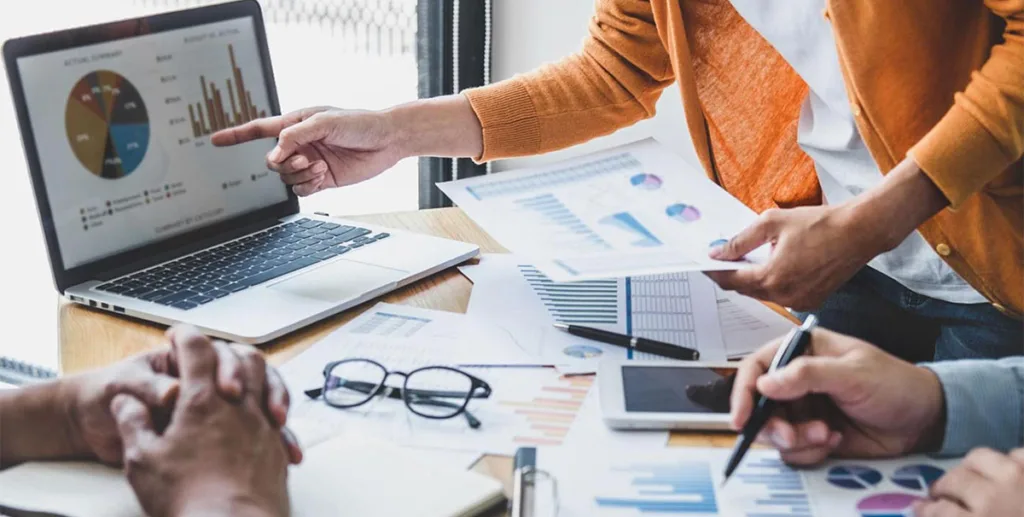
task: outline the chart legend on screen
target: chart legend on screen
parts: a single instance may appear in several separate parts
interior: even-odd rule
[[[242,70],[237,66],[233,46],[229,44],[227,48],[231,71],[226,81],[226,90],[219,89],[213,81],[208,81],[203,74],[199,78],[203,94],[203,101],[188,105],[188,109],[194,138],[198,138],[223,129],[237,126],[258,118],[267,117],[266,109],[259,109],[253,102],[251,92],[246,88]],[[225,93],[231,106],[229,112],[224,101]]]

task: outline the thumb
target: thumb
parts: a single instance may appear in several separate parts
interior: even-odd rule
[[[156,408],[167,408],[174,404],[179,391],[179,380],[164,374],[147,371],[135,371],[121,378],[114,382],[113,391],[130,395],[134,398],[139,400],[145,405]]]
[[[330,133],[329,121],[318,114],[310,117],[298,123],[283,129],[279,135],[278,142],[274,149],[269,153],[268,158],[271,162],[280,163],[293,154],[302,146],[316,141],[326,137]]]
[[[787,401],[799,399],[811,394],[823,394],[828,395],[841,394],[850,383],[857,380],[855,368],[846,359],[834,357],[817,357],[803,356],[784,367],[761,377],[757,380],[756,389],[769,399]]]
[[[124,457],[138,457],[138,452],[146,447],[148,443],[156,438],[149,410],[142,402],[132,396],[124,394],[118,394],[112,399],[110,408],[115,420],[125,451]]]
[[[746,254],[756,249],[765,243],[773,241],[777,236],[778,228],[781,222],[782,211],[775,209],[771,209],[764,212],[753,224],[742,231],[724,244],[715,247],[709,252],[710,259],[732,261],[742,259]]]

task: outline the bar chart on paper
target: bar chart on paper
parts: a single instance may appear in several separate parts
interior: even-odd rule
[[[643,513],[650,513],[684,515],[717,515],[718,508],[709,462],[681,462],[657,464],[638,464],[613,467],[605,483],[605,487],[620,487],[617,492],[608,491],[595,497],[596,506],[603,509],[630,509]]]
[[[716,314],[714,294],[710,285],[695,286],[688,274],[666,274],[606,280],[591,280],[575,282],[555,282],[531,265],[520,264],[519,269],[555,322],[574,325],[589,326],[700,350],[702,357],[724,356],[720,331]],[[626,355],[628,359],[657,360],[663,357],[627,350]]]
[[[512,454],[520,446],[558,446],[563,444],[577,418],[594,381],[593,376],[564,376],[549,368],[525,369],[491,368],[466,368],[469,372],[487,381],[492,387],[494,395],[489,399],[472,401],[467,409],[482,422],[479,429],[471,429],[463,419],[439,420],[412,418],[398,422],[400,428],[396,433],[396,439],[409,445],[504,454]]]

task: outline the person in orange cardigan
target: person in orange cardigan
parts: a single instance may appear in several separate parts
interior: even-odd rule
[[[535,71],[487,86],[371,112],[316,107],[250,123],[214,135],[214,145],[230,145],[258,138],[279,137],[267,161],[300,196],[363,181],[409,156],[473,157],[477,162],[546,152],[577,144],[653,116],[655,103],[667,84],[679,83],[688,129],[706,174],[761,215],[757,222],[711,254],[730,261],[767,242],[773,246],[772,259],[761,267],[709,274],[721,287],[819,316],[822,326],[866,340],[909,360],[1004,356],[1024,353],[1024,209],[1024,0],[947,1],[761,0],[599,0],[581,51]]]

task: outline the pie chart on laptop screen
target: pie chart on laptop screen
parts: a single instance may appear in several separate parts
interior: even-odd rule
[[[100,70],[86,74],[73,86],[68,98],[65,113],[65,126],[68,142],[76,158],[90,173],[101,178],[114,179],[128,176],[138,168],[146,154],[150,136],[150,126],[145,104],[139,91],[124,77],[114,71]]]

